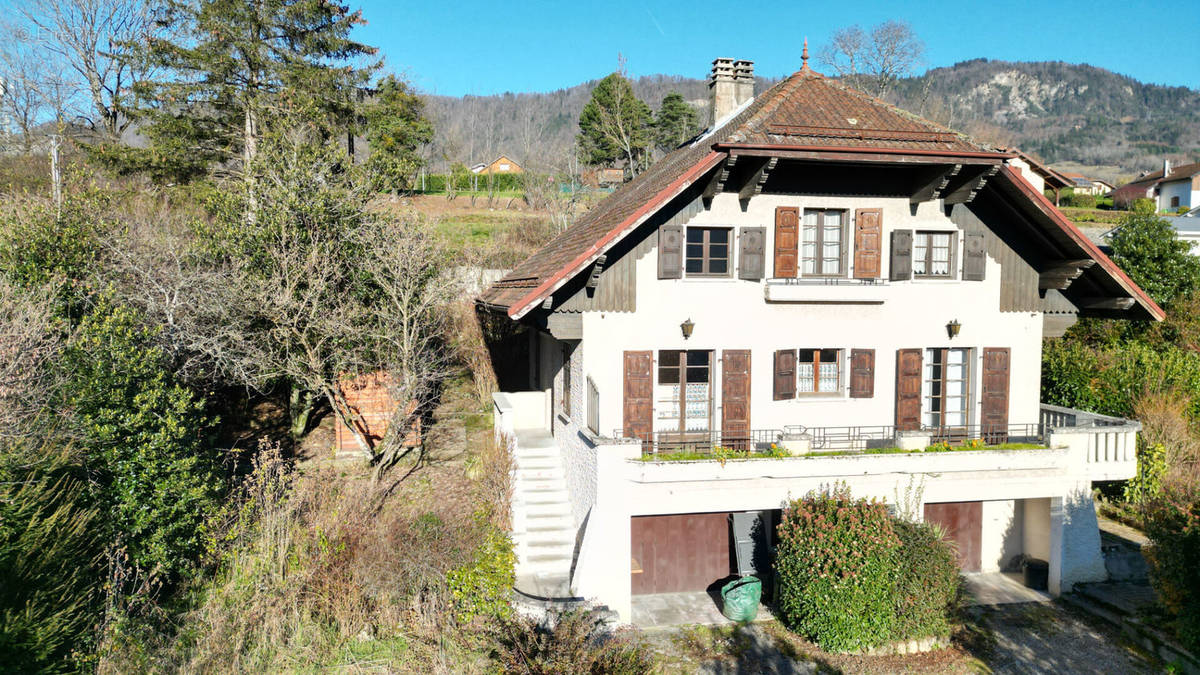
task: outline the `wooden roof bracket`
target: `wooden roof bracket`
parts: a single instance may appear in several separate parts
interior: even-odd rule
[[[1136,303],[1136,299],[1131,297],[1112,298],[1110,297],[1084,297],[1076,304],[1080,309],[1089,310],[1111,310],[1126,311],[1132,309]]]
[[[745,210],[749,200],[753,196],[760,194],[770,173],[778,163],[778,157],[770,157],[761,163],[757,170],[752,173],[741,187],[738,194],[738,198],[742,205],[742,209]]]
[[[604,253],[598,256],[593,264],[586,286],[589,291],[594,291],[598,286],[600,277],[604,267],[607,257]]]
[[[949,184],[952,178],[962,170],[963,165],[959,162],[950,166],[933,170],[925,174],[923,178],[919,179],[918,186],[910,196],[910,203],[915,204],[938,199]]]
[[[973,181],[969,180],[968,182],[951,193],[945,196],[943,202],[947,204],[970,203],[978,194],[986,184],[988,180],[999,172],[1000,165],[994,165],[984,171]]]
[[[1051,267],[1039,272],[1039,290],[1046,290],[1053,289],[1062,291],[1070,287],[1071,283],[1082,275],[1084,270],[1092,267],[1096,261],[1092,259],[1080,259],[1063,261]]]
[[[702,202],[706,210],[711,208],[712,199],[718,194],[722,192],[728,180],[732,170],[737,163],[738,159],[737,155],[730,155],[724,160],[722,164],[713,174],[706,185],[702,193]]]

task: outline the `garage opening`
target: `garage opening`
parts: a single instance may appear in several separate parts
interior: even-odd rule
[[[946,532],[946,537],[955,544],[960,568],[967,573],[980,572],[982,567],[982,501],[968,502],[927,503],[924,507],[924,520],[942,525]]]
[[[729,516],[727,512],[634,517],[631,524],[632,544],[631,579],[633,595],[695,591],[703,591],[716,582],[732,575],[736,569],[730,542]]]

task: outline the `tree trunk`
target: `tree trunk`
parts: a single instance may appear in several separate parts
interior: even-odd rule
[[[304,390],[292,384],[289,394],[289,407],[290,427],[289,432],[293,441],[299,441],[307,430],[314,406],[315,398],[312,392]]]

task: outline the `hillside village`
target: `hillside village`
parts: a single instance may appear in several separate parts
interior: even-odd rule
[[[243,3],[56,0],[15,9],[2,23],[19,40],[0,47],[0,579],[0,670],[7,672],[867,673],[1200,672],[1200,247],[1200,90],[1148,84],[1089,65],[978,59],[920,70],[923,41],[897,20],[799,41],[789,72],[764,76],[749,49],[697,63],[685,75],[630,77],[624,69],[554,92],[452,97],[420,92],[361,37],[370,14],[320,0]],[[855,48],[901,55],[881,65]]]

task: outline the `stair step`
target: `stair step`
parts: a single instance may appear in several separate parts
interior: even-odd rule
[[[517,463],[518,469],[558,468],[562,467],[561,459],[557,456],[547,456],[543,457],[518,458]]]
[[[527,505],[532,504],[547,504],[560,503],[569,506],[569,500],[566,494],[562,491],[544,491],[540,492],[521,492],[514,496],[522,503]]]
[[[556,502],[538,503],[534,502],[521,505],[527,518],[540,515],[561,516],[570,517],[571,513],[570,505],[565,502]]]
[[[565,513],[531,514],[527,514],[525,532],[538,531],[542,531],[550,529],[560,529],[573,532],[575,528],[573,519],[570,514]]]
[[[514,455],[518,460],[529,457],[541,457],[552,456],[559,457],[560,453],[559,448],[555,445],[550,445],[539,447],[522,447],[518,448]]]
[[[560,481],[564,479],[564,473],[561,467],[547,468],[526,469],[518,468],[516,471],[518,483],[525,480],[552,479]]]

